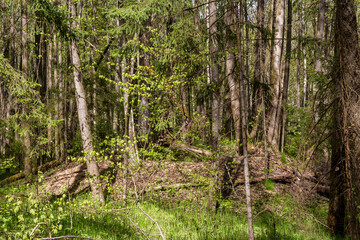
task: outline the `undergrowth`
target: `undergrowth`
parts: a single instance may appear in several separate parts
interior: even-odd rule
[[[187,194],[193,198],[181,198],[171,201],[172,198],[164,198],[167,192],[159,194],[154,197],[148,196],[136,204],[129,204],[125,207],[109,199],[105,206],[96,205],[91,199],[91,195],[87,193],[74,197],[65,194],[55,199],[40,201],[39,190],[35,186],[0,188],[0,233],[1,239],[30,239],[30,233],[38,223],[42,222],[48,225],[53,236],[73,235],[101,239],[144,239],[144,233],[151,239],[160,239],[159,230],[154,222],[145,213],[158,223],[160,228],[166,239],[247,239],[247,219],[243,207],[235,208],[230,206],[236,204],[234,200],[231,204],[222,204],[220,209],[216,212],[209,210],[209,203],[205,201],[198,201],[196,194]],[[321,222],[326,222],[327,211],[325,202],[319,202],[304,206],[296,205],[291,197],[276,195],[264,200],[267,204],[259,204],[259,200],[253,204],[255,239],[331,239]],[[48,237],[48,230],[46,225],[41,225],[32,236],[35,239],[42,237]]]

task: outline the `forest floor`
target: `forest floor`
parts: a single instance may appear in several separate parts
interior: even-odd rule
[[[7,221],[14,218],[21,222],[19,218],[33,217],[49,224],[53,235],[78,235],[95,238],[118,239],[161,239],[161,234],[167,239],[247,239],[247,233],[245,192],[241,158],[230,158],[231,162],[219,172],[214,171],[214,162],[190,158],[182,153],[174,159],[163,159],[159,161],[144,161],[131,167],[126,171],[113,161],[104,161],[99,164],[101,173],[104,177],[104,185],[106,189],[107,205],[99,206],[93,202],[89,193],[89,184],[85,177],[85,165],[72,162],[46,172],[38,179],[36,186],[24,186],[25,180],[20,180],[0,190],[8,196],[0,197],[0,201],[5,203],[10,207],[19,206],[17,211],[11,211],[0,216]],[[294,166],[293,160],[280,154],[270,154],[269,159],[270,167],[269,180],[265,180],[265,154],[261,149],[253,148],[250,152],[251,185],[255,232],[257,239],[331,239],[326,231],[327,201],[327,186],[317,181],[313,172],[299,173]],[[224,174],[231,176],[230,184],[231,194],[225,199],[217,199],[220,207],[215,211],[215,195],[217,191],[215,186],[220,184]],[[30,227],[36,223],[23,218],[25,227],[17,233],[29,234]],[[6,222],[1,230],[11,236],[15,226]],[[41,230],[36,230],[39,238],[48,234],[45,227]],[[125,206],[123,198],[125,183],[127,187],[127,203]],[[37,208],[35,212],[31,212],[32,206]]]

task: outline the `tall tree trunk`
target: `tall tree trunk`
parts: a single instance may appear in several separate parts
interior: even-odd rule
[[[279,125],[281,105],[282,93],[282,76],[281,66],[283,34],[284,21],[285,7],[285,0],[276,0],[276,7],[275,26],[275,42],[273,54],[272,66],[270,78],[270,88],[271,102],[269,119],[268,134],[268,141],[272,146],[274,150],[279,150]]]
[[[335,26],[335,56],[333,70],[333,75],[336,89],[335,90],[333,126],[332,143],[331,169],[330,174],[330,194],[328,224],[333,234],[341,236],[345,236],[345,225],[348,234],[354,239],[360,239],[360,233],[358,207],[360,204],[359,194],[360,186],[360,178],[359,174],[360,166],[360,140],[359,136],[360,128],[359,116],[360,102],[359,98],[360,92],[360,84],[359,80],[360,74],[360,51],[357,27],[356,10],[354,0],[336,0],[335,5],[336,9]]]
[[[319,73],[323,72],[322,55],[322,48],[325,35],[325,15],[326,5],[325,0],[318,0],[319,8],[317,26],[316,31],[317,47],[315,51],[315,71]]]
[[[213,85],[214,90],[212,96],[212,109],[211,113],[212,117],[212,145],[214,151],[219,151],[221,125],[220,124],[220,94],[219,75],[218,54],[219,48],[218,44],[217,35],[218,34],[217,29],[217,8],[216,1],[209,1],[209,26],[210,24],[209,32],[210,44],[211,68],[211,81]]]
[[[237,143],[237,151],[238,155],[242,154],[241,143],[240,145],[241,134],[240,99],[239,81],[235,79],[235,56],[233,51],[234,49],[234,43],[232,37],[232,35],[236,33],[236,14],[235,9],[236,11],[236,5],[232,4],[230,6],[231,0],[229,6],[226,12],[225,17],[225,22],[228,27],[228,33],[226,37],[226,76],[229,88],[230,94],[231,107],[234,124],[235,136]]]
[[[26,0],[22,0],[22,6],[21,4],[22,9],[21,16],[21,45],[22,49],[21,68],[22,73],[27,77],[28,77],[28,54],[26,46],[27,44],[27,24],[28,19],[27,12],[27,2]],[[23,120],[24,136],[23,134],[24,154],[24,170],[25,174],[28,178],[31,176],[32,172],[31,145],[30,132],[30,127],[31,127],[27,121],[28,120]],[[25,103],[23,106],[23,114],[28,114],[27,111],[28,111],[28,107]]]
[[[62,70],[58,68],[58,58],[57,60],[58,48],[57,37],[55,33],[53,36],[53,40],[54,50],[53,48],[54,54],[53,63],[52,63],[54,67],[54,89],[59,89],[60,84],[59,83],[59,79],[58,70]],[[54,129],[54,149],[55,159],[58,160],[60,159],[60,141],[59,136],[60,138],[59,131],[60,125],[57,124]],[[55,111],[54,110],[55,117],[53,118],[57,121],[60,120],[59,105],[59,96],[54,95],[54,105]]]
[[[119,120],[118,116],[119,114],[118,104],[120,100],[119,96],[120,94],[121,72],[121,62],[120,57],[116,57],[115,62],[115,90],[117,95],[115,99],[115,104],[113,116],[113,125],[112,123],[113,130],[116,134],[117,133],[120,127]],[[118,36],[116,40],[116,42],[117,48],[120,49],[121,47],[121,40]],[[118,16],[116,19],[116,26],[119,27],[120,27],[120,20]],[[119,0],[118,2],[118,8],[119,6]]]
[[[67,160],[66,141],[67,136],[66,125],[66,95],[66,91],[64,86],[64,82],[62,69],[63,69],[62,49],[62,45],[60,41],[59,40],[58,47],[58,67],[59,71],[58,76],[58,81],[59,95],[57,108],[58,120],[65,120],[60,123],[58,128],[59,134],[59,146],[60,158],[63,162],[66,158]]]
[[[308,83],[307,64],[306,44],[306,41],[302,40],[302,44],[301,45],[302,49],[303,63],[303,93],[302,106],[305,107],[307,106],[308,94]],[[300,26],[301,32],[301,37],[304,38],[306,34],[306,30],[305,13],[304,9],[305,7],[303,2],[303,4],[301,14],[301,28]]]
[[[282,116],[281,129],[281,134],[280,151],[282,152],[284,151],[285,137],[285,131],[287,115],[286,111],[285,106],[287,102],[288,89],[288,85],[290,76],[290,66],[291,54],[291,50],[292,22],[292,0],[288,0],[287,4],[288,6],[287,30],[286,43],[285,67],[284,74],[283,92],[282,105],[282,113],[281,118]]]
[[[252,240],[254,239],[253,221],[252,216],[251,192],[250,187],[250,175],[248,159],[247,144],[247,123],[246,114],[247,110],[245,101],[247,100],[245,90],[246,92],[246,84],[245,79],[241,76],[243,76],[243,67],[242,50],[241,52],[242,47],[241,36],[240,19],[238,14],[236,14],[238,18],[237,21],[237,27],[236,34],[237,42],[238,58],[240,73],[239,71],[240,81],[240,92],[241,96],[240,98],[241,120],[241,128],[242,146],[244,158],[244,173],[245,183],[246,199],[247,205],[248,227],[249,239]]]
[[[47,80],[46,88],[46,101],[48,109],[49,118],[49,122],[53,121],[52,120],[52,101],[53,82],[52,79],[52,63],[53,59],[52,52],[52,45],[51,37],[48,37],[47,40],[47,65],[46,63],[47,68],[46,73],[46,82]],[[48,124],[48,139],[47,150],[49,155],[52,156],[52,149],[53,131],[52,124]],[[52,28],[49,32],[50,36],[53,34]]]
[[[88,109],[86,99],[86,95],[84,87],[82,81],[81,69],[81,65],[78,47],[76,40],[72,38],[71,43],[71,60],[73,67],[74,82],[78,116],[79,121],[82,140],[83,150],[86,157],[86,161],[87,169],[90,175],[89,179],[93,197],[93,199],[101,202],[105,201],[103,192],[100,183],[100,175],[99,170],[94,154],[93,142],[92,137],[89,121]],[[76,21],[77,14],[75,6],[73,2],[74,1],[70,1],[70,6],[72,14],[74,19],[71,25],[73,29],[79,27]]]
[[[259,113],[262,109],[262,89],[261,87],[264,82],[264,66],[263,62],[264,54],[264,27],[265,5],[264,0],[259,0],[257,7],[257,27],[256,34],[255,51],[254,78],[253,83],[252,104],[251,113],[253,120],[254,118],[255,123],[251,132],[250,135],[251,138],[255,138],[258,133],[258,130],[262,128],[259,125],[261,117]]]

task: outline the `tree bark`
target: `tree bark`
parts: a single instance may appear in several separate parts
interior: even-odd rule
[[[211,69],[211,81],[213,86],[212,103],[212,123],[211,127],[212,133],[212,145],[214,151],[219,151],[221,125],[220,124],[220,95],[219,74],[218,55],[219,49],[217,35],[218,34],[217,29],[217,6],[216,1],[210,1],[208,5],[209,5],[209,31],[210,47]]]
[[[273,54],[271,74],[270,77],[270,90],[271,102],[269,118],[268,133],[268,141],[272,146],[274,150],[279,150],[279,125],[281,104],[282,94],[282,85],[281,66],[283,34],[284,21],[285,7],[285,0],[276,0],[276,8],[275,25],[274,23],[275,31],[275,41]]]
[[[24,76],[28,77],[28,57],[29,59],[27,48],[26,50],[27,42],[27,23],[28,19],[27,10],[27,2],[26,0],[22,0],[21,5],[22,9],[21,16],[21,48],[22,46],[21,70]],[[23,137],[24,151],[24,170],[26,177],[31,177],[32,173],[32,167],[31,150],[30,127],[29,122],[25,119],[23,122],[24,133]],[[23,104],[23,113],[24,115],[28,114],[28,108],[27,104]]]
[[[235,137],[237,144],[237,151],[238,155],[242,154],[241,146],[240,142],[241,136],[241,128],[240,105],[240,100],[239,81],[235,77],[235,58],[234,51],[234,43],[232,37],[236,32],[236,25],[235,27],[236,19],[236,12],[235,14],[236,5],[235,5],[228,3],[230,5],[227,10],[225,16],[225,23],[228,28],[226,39],[226,76],[229,88],[230,94],[231,107],[235,133]]]
[[[93,199],[101,202],[105,202],[104,195],[102,189],[100,185],[100,177],[99,168],[95,159],[94,152],[92,136],[90,127],[89,122],[88,109],[86,99],[86,95],[84,87],[82,81],[81,69],[81,65],[78,47],[76,40],[72,38],[71,43],[71,60],[73,67],[73,71],[75,91],[75,96],[77,104],[77,109],[80,128],[82,140],[83,149],[86,159],[87,170],[90,176],[89,177],[90,183]],[[70,1],[70,9],[74,18],[74,19],[71,25],[73,29],[79,27],[75,20],[77,16],[76,9],[73,1]]]
[[[246,114],[247,110],[245,101],[247,100],[245,90],[246,92],[246,86],[245,88],[246,83],[244,78],[240,77],[240,92],[241,96],[240,98],[241,120],[241,130],[242,146],[244,158],[244,175],[245,183],[246,199],[247,205],[248,227],[249,239],[252,240],[254,239],[253,221],[252,216],[251,191],[250,188],[250,175],[248,159],[247,144],[247,123]],[[243,70],[242,53],[241,51],[242,47],[241,36],[240,19],[238,14],[236,14],[238,18],[237,21],[237,29],[236,33],[237,41],[238,59],[240,72],[239,75],[243,77]]]
[[[287,114],[286,111],[285,106],[287,102],[288,90],[288,86],[290,75],[290,67],[291,55],[291,51],[292,23],[292,0],[288,0],[287,4],[288,6],[287,30],[286,43],[286,48],[284,76],[283,90],[282,105],[282,113],[281,118],[282,116],[281,128],[280,149],[281,153],[282,152],[284,151],[285,139],[285,135]]]
[[[360,148],[360,141],[359,137],[360,127],[359,118],[360,102],[359,98],[360,92],[360,84],[359,80],[360,74],[360,51],[357,26],[356,10],[354,0],[336,0],[335,5],[336,12],[335,21],[335,56],[333,70],[333,75],[335,84],[334,115],[333,120],[332,149],[330,179],[330,198],[329,205],[328,224],[333,234],[341,236],[345,236],[345,233],[350,234],[352,239],[360,239],[360,231],[358,209],[360,202],[359,196],[360,184],[359,170]]]
[[[263,39],[264,37],[264,19],[265,5],[264,0],[259,0],[257,7],[257,28],[256,33],[255,52],[254,75],[253,83],[252,106],[251,110],[252,110],[251,114],[254,121],[255,122],[252,131],[251,129],[250,137],[254,139],[258,133],[258,130],[262,128],[259,124],[261,117],[259,113],[262,111],[262,97],[263,89],[262,85],[264,82],[264,65],[263,61],[264,57],[264,47],[265,43]]]

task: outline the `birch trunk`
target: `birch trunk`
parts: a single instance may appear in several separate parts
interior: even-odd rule
[[[285,4],[285,0],[276,0],[276,4],[275,29],[275,41],[273,54],[271,74],[270,77],[270,88],[271,102],[269,119],[268,134],[268,141],[272,146],[274,150],[278,150],[279,142],[279,124],[281,104],[282,92],[281,62],[282,54],[283,30],[284,24]]]
[[[93,197],[93,199],[101,202],[105,201],[103,192],[100,185],[100,175],[98,166],[96,160],[94,156],[94,151],[91,131],[89,123],[88,106],[87,108],[86,95],[85,90],[82,82],[81,69],[81,65],[78,47],[76,40],[72,38],[71,43],[71,60],[73,67],[73,71],[75,91],[75,96],[77,104],[77,109],[80,128],[82,140],[83,149],[86,159],[87,170],[89,174],[89,179]],[[77,15],[75,6],[73,2],[74,1],[70,1],[70,6],[72,14],[74,19],[71,25],[73,29],[79,27],[75,20]]]
[[[240,85],[239,83],[241,97],[240,98],[241,120],[241,130],[242,146],[244,158],[244,175],[245,183],[246,199],[247,205],[248,227],[249,239],[252,240],[254,239],[253,221],[252,216],[251,192],[250,185],[250,175],[248,158],[247,145],[247,124],[246,113],[248,109],[246,107],[246,93],[245,80],[240,76],[244,76],[243,71],[242,65],[243,66],[242,54],[241,49],[242,49],[241,34],[240,21],[238,13],[237,15],[238,18],[237,21],[238,24],[236,32],[237,42],[238,58],[240,73],[239,72],[240,80]]]

